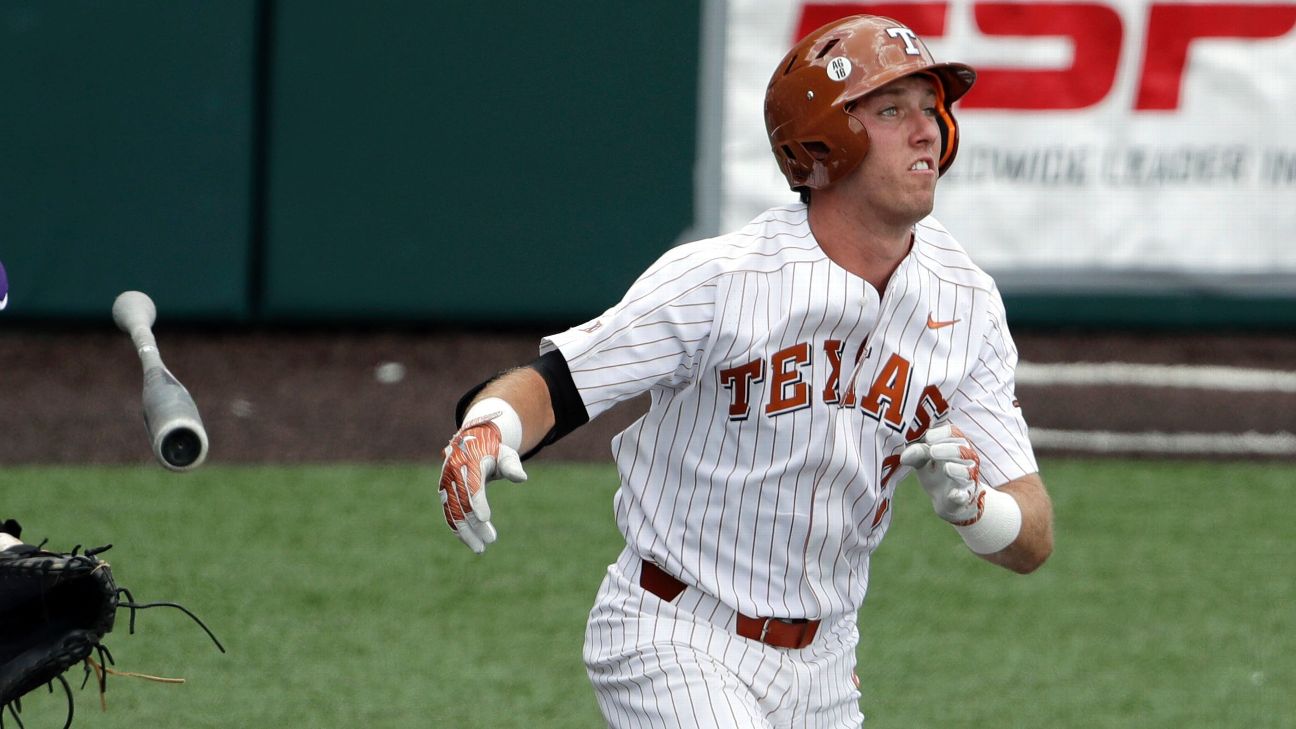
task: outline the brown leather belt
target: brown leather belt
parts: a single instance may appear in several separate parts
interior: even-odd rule
[[[814,639],[820,624],[820,620],[768,618],[757,618],[738,613],[736,631],[740,636],[780,648],[799,649],[808,646]],[[667,602],[672,602],[686,589],[686,585],[651,562],[644,560],[642,564],[640,586]]]

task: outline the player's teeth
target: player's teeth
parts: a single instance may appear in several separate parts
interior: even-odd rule
[[[926,170],[931,169],[926,161],[919,161],[914,164],[911,168],[911,170]]]

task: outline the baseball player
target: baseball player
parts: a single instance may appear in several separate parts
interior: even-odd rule
[[[1051,509],[1014,394],[1015,352],[998,289],[931,213],[937,178],[954,161],[959,136],[951,105],[970,89],[976,74],[967,65],[935,62],[914,31],[886,17],[856,16],[824,26],[798,43],[776,68],[766,93],[765,116],[774,158],[801,201],[769,209],[739,231],[673,248],[651,266],[618,303],[596,319],[543,339],[538,360],[489,380],[463,397],[456,414],[462,426],[446,446],[440,486],[447,524],[477,553],[496,540],[484,484],[493,478],[526,479],[520,460],[622,401],[648,391],[650,411],[611,441],[621,483],[614,500],[616,522],[628,545],[606,574],[588,622],[583,656],[603,714],[612,727],[858,727],[863,720],[855,668],[857,616],[867,589],[871,554],[887,531],[894,488],[913,469],[937,512],[981,558],[1026,574],[1052,552]]]

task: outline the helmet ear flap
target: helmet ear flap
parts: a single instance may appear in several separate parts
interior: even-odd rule
[[[862,134],[859,142],[841,140],[828,137],[790,140],[790,144],[781,145],[785,148],[792,146],[799,152],[796,157],[798,167],[793,167],[797,184],[817,189],[828,186],[833,179],[842,176],[842,168],[847,166],[852,169],[862,159],[867,147],[867,137]]]
[[[822,141],[816,140],[805,140],[801,142],[801,146],[809,156],[819,162],[827,161],[831,155],[831,150],[828,144]]]
[[[787,171],[794,184],[808,184],[816,175],[816,171],[832,160],[833,150],[829,143],[820,139],[790,139],[779,145],[778,149],[783,158],[781,162]]]
[[[811,162],[803,156],[798,156],[797,149],[801,147],[795,140],[789,140],[780,145],[777,149],[780,156],[778,162],[790,183],[794,188],[799,185],[803,185],[809,176],[809,172],[812,168]]]

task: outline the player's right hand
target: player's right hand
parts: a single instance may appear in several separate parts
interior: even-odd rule
[[[440,497],[447,523],[461,541],[477,554],[483,553],[487,545],[496,541],[497,533],[490,521],[491,513],[486,499],[485,484],[500,477],[519,483],[528,479],[517,451],[501,442],[500,429],[494,422],[485,422],[465,425],[450,441],[443,451],[444,459],[439,485]]]

